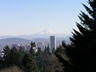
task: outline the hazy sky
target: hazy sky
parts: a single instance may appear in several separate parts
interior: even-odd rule
[[[77,22],[79,21],[78,16],[80,12],[80,10],[85,11],[85,10],[82,5],[81,3],[87,4],[87,0],[0,0],[0,35],[28,35],[40,32],[41,31],[46,29],[54,31],[56,33],[70,33],[72,32],[72,28],[76,28],[75,24],[76,20]]]

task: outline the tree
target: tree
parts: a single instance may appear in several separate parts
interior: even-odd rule
[[[29,53],[27,54],[25,54],[25,55],[22,62],[23,68],[24,71],[27,72],[38,72],[38,70],[36,64],[36,63],[33,56]]]
[[[34,57],[35,56],[35,52],[33,48],[36,46],[34,42],[31,42],[30,47],[31,45],[30,50],[30,55],[31,53]]]
[[[6,45],[3,50],[4,50],[4,57],[7,56],[10,51],[10,49],[8,45]]]
[[[44,56],[47,57],[51,54],[49,46],[47,47],[45,47],[45,49],[43,53]]]
[[[10,66],[17,65],[18,67],[19,63],[19,54],[16,48],[14,46],[10,51],[5,59],[5,64],[7,67]]]
[[[20,46],[20,49],[18,51],[15,47],[9,48],[10,47],[6,45],[3,50],[5,51],[3,51],[4,53],[4,57],[0,59],[0,61],[1,67],[0,68],[5,68],[11,66],[15,65],[21,67],[22,65],[21,66],[22,59],[25,53],[22,46],[21,48]]]
[[[1,64],[1,68],[7,67],[8,62],[7,64],[6,60],[8,59],[8,56],[11,50],[8,45],[6,45],[3,50],[4,55],[1,60],[0,62]]]
[[[22,60],[25,54],[24,47],[20,46],[19,49],[18,54],[19,52],[18,57],[18,61],[19,61],[18,65],[21,69],[22,67]]]
[[[38,69],[36,63],[35,57],[35,53],[33,47],[37,46],[34,44],[36,43],[31,42],[30,46],[31,44],[30,50],[28,54],[24,54],[26,55],[23,57],[22,65],[25,72],[38,72]]]
[[[65,51],[68,57],[69,57],[69,61],[67,61],[63,58],[59,56],[61,55],[57,55],[57,56],[62,63],[63,61],[64,67],[65,72],[96,72],[96,55],[95,57],[96,53],[96,0],[88,0],[88,4],[91,6],[89,7],[84,4],[83,5],[88,13],[88,14],[81,11],[80,15],[78,16],[81,22],[79,23],[77,23],[77,28],[78,26],[79,31],[78,31],[74,29],[73,28],[74,32],[72,32],[73,36],[71,38],[70,36],[71,44],[66,44],[64,41],[62,44],[64,48],[65,46]]]
[[[41,72],[42,72],[43,65],[45,64],[44,61],[43,53],[41,49],[42,48],[38,48],[38,51],[36,53],[36,62],[38,67]]]
[[[37,59],[43,58],[42,57],[43,53],[41,49],[42,48],[38,48],[38,50],[36,54]]]
[[[57,53],[61,55],[64,54],[64,49],[62,45],[61,45],[56,49],[55,53]]]

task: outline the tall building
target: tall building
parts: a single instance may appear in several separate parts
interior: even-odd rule
[[[56,37],[54,36],[50,36],[50,48],[51,52],[54,50],[56,50]]]

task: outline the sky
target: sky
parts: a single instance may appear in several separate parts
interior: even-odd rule
[[[85,11],[85,10],[81,3],[87,4],[87,0],[0,0],[0,36],[3,35],[29,35],[34,34],[40,32],[44,30],[49,30],[54,32],[55,33],[62,33],[67,34],[71,33],[73,28],[76,29],[76,23],[74,22],[79,22],[78,16],[80,12],[81,11]]]

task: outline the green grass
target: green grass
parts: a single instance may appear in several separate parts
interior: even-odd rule
[[[0,70],[0,72],[24,72],[21,70],[16,66],[13,66],[5,69]]]

